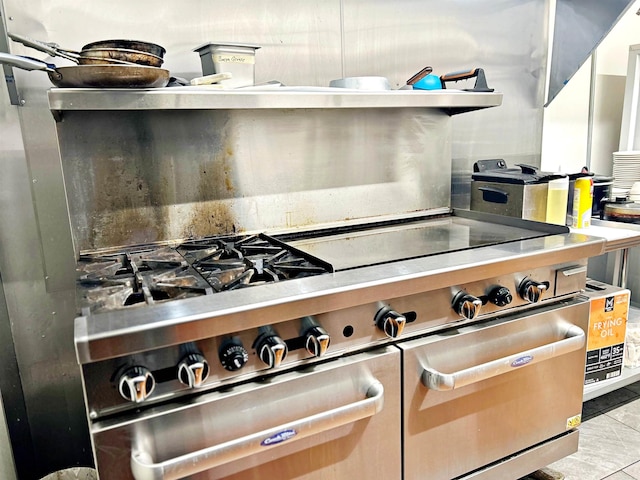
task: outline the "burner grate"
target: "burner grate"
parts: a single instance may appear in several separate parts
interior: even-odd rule
[[[173,247],[159,247],[147,246],[133,247],[121,253],[102,255],[86,255],[81,257],[78,263],[78,290],[80,309],[85,313],[125,308],[204,295],[331,272],[332,266],[264,235],[214,237],[190,240]]]

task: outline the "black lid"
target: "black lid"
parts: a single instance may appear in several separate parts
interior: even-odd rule
[[[590,177],[594,177],[595,175],[594,173],[590,172],[580,172],[576,173],[568,174],[570,180],[576,180],[577,178]]]
[[[476,180],[492,182],[516,184],[532,184],[547,183],[551,180],[567,177],[567,175],[561,173],[545,172],[539,171],[538,168],[528,165],[520,164],[515,168],[500,168],[473,173],[471,179]]]

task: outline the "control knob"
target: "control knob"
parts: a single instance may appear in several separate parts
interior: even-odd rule
[[[219,358],[222,365],[226,370],[232,371],[236,371],[243,367],[248,362],[248,353],[238,338],[230,338],[223,341],[219,349]]]
[[[406,317],[393,310],[389,307],[383,307],[375,314],[374,320],[378,328],[384,332],[389,338],[397,338],[402,334],[406,321]]]
[[[488,296],[488,301],[499,307],[503,307],[510,304],[513,299],[510,290],[506,287],[498,285],[494,287],[489,291]]]
[[[457,314],[466,319],[471,320],[477,317],[483,304],[481,299],[465,292],[466,291],[461,291],[453,297],[452,306]]]
[[[259,328],[260,333],[254,343],[254,347],[260,360],[270,368],[277,368],[287,355],[288,349],[286,343],[280,338],[272,327],[268,326]]]
[[[126,368],[120,376],[118,382],[118,391],[123,398],[129,401],[136,403],[142,402],[150,396],[155,387],[155,380],[151,372],[146,367],[140,366],[132,366]]]
[[[311,317],[305,317],[302,319],[301,330],[301,336],[305,337],[305,348],[310,355],[317,357],[323,356],[327,351],[330,344],[330,336],[327,331],[323,328]]]
[[[199,353],[190,353],[184,357],[179,363],[177,368],[179,373],[177,375],[180,382],[191,388],[197,388],[201,386],[207,378],[209,374],[209,366],[207,361],[203,355]]]
[[[549,284],[545,282],[538,282],[533,280],[529,278],[525,278],[519,285],[518,292],[522,299],[523,299],[530,303],[536,303],[540,301],[542,296],[549,286]]]

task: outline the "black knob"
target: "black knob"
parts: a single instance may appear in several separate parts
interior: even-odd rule
[[[383,307],[375,314],[374,320],[378,328],[384,332],[389,338],[398,338],[402,334],[406,321],[406,317],[393,310],[389,307]]]
[[[539,282],[526,278],[519,284],[518,292],[522,299],[523,299],[530,303],[536,303],[540,301],[545,291],[548,289],[549,285],[547,282]]]
[[[268,327],[260,327],[260,332],[254,343],[254,347],[259,358],[264,363],[270,368],[275,368],[279,366],[286,356],[288,349],[286,343],[280,338],[272,327],[266,326]]]
[[[209,366],[207,361],[203,355],[199,353],[190,353],[184,357],[179,363],[177,369],[178,371],[177,375],[180,382],[191,388],[196,388],[201,386],[208,377],[209,373]]]
[[[483,303],[481,299],[463,291],[459,291],[454,297],[452,301],[452,307],[457,314],[464,318],[471,320],[475,318],[479,313]]]
[[[118,384],[118,390],[121,396],[125,399],[132,402],[138,403],[146,400],[153,391],[155,387],[155,380],[151,372],[146,367],[140,366],[132,366],[126,368],[119,377]]]
[[[316,357],[320,357],[324,355],[328,349],[330,342],[330,336],[325,329],[318,324],[314,318],[310,317],[304,317],[301,322],[301,336],[305,337],[305,347],[308,353]]]
[[[236,371],[243,367],[248,362],[248,353],[239,338],[230,338],[223,341],[219,349],[219,358],[222,365],[226,370],[232,371]]]
[[[495,305],[499,307],[502,307],[510,304],[513,300],[512,295],[510,291],[507,287],[499,286],[495,286],[489,291],[488,296],[488,300]]]

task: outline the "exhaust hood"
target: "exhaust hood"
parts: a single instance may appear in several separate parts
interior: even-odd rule
[[[552,49],[547,105],[552,101],[618,21],[635,0],[556,0],[555,24]]]

